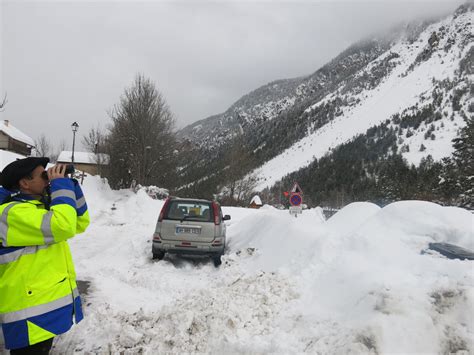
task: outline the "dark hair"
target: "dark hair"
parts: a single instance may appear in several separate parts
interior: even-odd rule
[[[26,179],[25,178],[30,180],[33,179],[32,173],[31,172],[19,179],[18,182],[15,183],[12,187],[12,189],[17,190],[21,189],[20,188],[20,184],[19,184],[22,179]]]

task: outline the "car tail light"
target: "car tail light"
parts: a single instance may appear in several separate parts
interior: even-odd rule
[[[161,222],[163,220],[165,213],[166,213],[171,200],[170,198],[167,198],[161,210],[159,217],[158,222]]]
[[[161,237],[160,234],[155,232],[153,235],[153,241],[161,241]]]
[[[220,223],[219,212],[219,208],[216,202],[212,202],[212,206],[214,215],[214,223],[215,225],[219,225]]]
[[[220,238],[215,240],[214,240],[212,244],[212,246],[218,246],[222,245],[222,239]]]

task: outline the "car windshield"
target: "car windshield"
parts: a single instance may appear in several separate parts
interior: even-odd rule
[[[176,220],[191,220],[211,222],[212,218],[211,204],[207,202],[199,201],[185,201],[175,200],[171,201],[166,218]]]

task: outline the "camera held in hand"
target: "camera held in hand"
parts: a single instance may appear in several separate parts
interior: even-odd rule
[[[67,164],[65,168],[64,177],[68,177],[66,176],[71,175],[75,172],[75,168],[73,164]],[[49,179],[47,173],[46,169],[42,174],[43,179],[47,180]]]
[[[75,172],[75,168],[73,164],[67,164],[66,167],[65,172],[65,176],[68,175],[70,175],[74,173]]]

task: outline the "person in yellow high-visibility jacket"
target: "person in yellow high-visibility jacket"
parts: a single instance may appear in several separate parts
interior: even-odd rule
[[[73,263],[67,240],[76,234],[84,232],[89,224],[89,214],[83,193],[76,180],[65,177],[65,165],[57,165],[45,171],[49,159],[29,157],[15,161],[4,168],[0,176],[0,270],[0,348],[3,339],[5,348],[10,350],[11,354],[49,354],[54,337],[69,330],[74,322],[78,323],[83,317],[81,302],[77,288]]]

